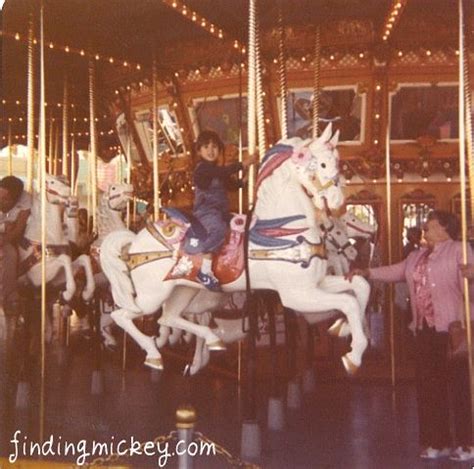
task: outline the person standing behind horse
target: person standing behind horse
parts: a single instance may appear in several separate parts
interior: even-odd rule
[[[24,234],[28,218],[31,211],[31,196],[24,189],[23,182],[18,178],[14,176],[6,176],[0,182],[0,248],[1,252],[0,261],[0,285],[1,289],[0,298],[0,304],[8,312],[14,313],[18,302],[17,280],[18,272],[18,244]]]
[[[462,320],[463,310],[463,275],[468,276],[470,269],[462,264],[462,243],[457,240],[460,231],[459,221],[455,215],[442,211],[434,210],[429,213],[423,229],[426,247],[414,250],[403,261],[393,265],[361,270],[355,269],[348,274],[347,278],[352,279],[353,275],[361,275],[366,278],[386,282],[397,282],[406,281],[408,285],[413,315],[413,319],[410,327],[415,334],[416,386],[420,444],[422,448],[420,457],[426,459],[435,459],[449,455],[448,447],[451,446],[450,427],[450,412],[454,422],[454,449],[450,456],[452,460],[461,461],[474,459],[474,449],[471,432],[471,420],[469,374],[467,356],[448,359],[449,336],[448,332],[451,326]],[[474,254],[468,244],[468,261],[471,265],[474,261]],[[448,389],[452,390],[452,400],[449,399]]]
[[[238,162],[223,166],[217,164],[219,157],[223,156],[224,144],[215,131],[205,130],[198,137],[196,144],[196,150],[200,159],[194,171],[193,177],[195,188],[195,196],[193,210],[193,214],[203,226],[206,232],[204,239],[192,238],[186,250],[190,254],[203,253],[202,267],[197,275],[199,282],[211,291],[220,291],[220,285],[212,269],[212,257],[224,243],[230,217],[227,190],[236,189],[243,186],[245,178],[235,180],[231,177],[256,162],[256,156],[252,155],[243,163]]]

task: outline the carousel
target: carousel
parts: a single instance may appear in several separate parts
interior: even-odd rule
[[[474,224],[471,77],[472,5],[462,0],[232,0],[6,0],[1,13],[2,73],[0,128],[0,177],[15,176],[24,183],[24,194],[31,201],[28,220],[20,236],[9,242],[10,213],[0,212],[0,467],[260,467],[264,468],[425,467],[419,458],[415,377],[416,346],[408,325],[413,318],[407,283],[385,284],[352,274],[402,261],[413,246],[412,229],[421,229],[433,209],[457,214],[461,222],[462,263],[468,263]],[[215,131],[224,144],[216,165],[231,165],[257,159],[245,172],[239,165],[244,184],[228,194],[231,211],[224,243],[213,255],[212,267],[221,288],[213,292],[198,279],[206,257],[196,248],[207,234],[206,225],[193,215],[198,136],[205,130]],[[474,405],[469,283],[463,279],[464,305],[460,315],[469,371],[472,416]],[[440,458],[439,467],[462,467],[459,463]]]

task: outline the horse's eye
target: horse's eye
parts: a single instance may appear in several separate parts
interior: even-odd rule
[[[115,190],[116,189],[114,185],[113,187],[112,185],[111,190]]]
[[[321,163],[321,166],[323,169],[326,168],[326,163]]]

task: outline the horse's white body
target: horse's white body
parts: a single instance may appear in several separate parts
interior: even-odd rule
[[[304,229],[304,237],[289,234],[286,238],[294,243],[290,249],[284,250],[283,254],[267,249],[269,257],[265,259],[249,259],[249,270],[252,289],[270,289],[278,291],[283,305],[304,313],[316,314],[333,309],[341,310],[348,319],[352,335],[351,351],[342,358],[347,371],[352,371],[360,365],[367,342],[362,326],[364,305],[350,294],[342,293],[351,285],[341,277],[326,278],[327,261],[311,254],[311,245],[322,243],[322,236],[315,220],[314,210],[337,209],[343,204],[343,195],[338,183],[338,156],[335,150],[338,134],[331,139],[331,127],[329,126],[321,137],[312,141],[291,140],[279,143],[290,146],[291,156],[275,167],[271,166],[276,162],[274,154],[265,159],[260,168],[259,177],[266,174],[258,188],[254,214],[260,220],[298,216],[302,218],[288,223],[289,227]],[[127,274],[125,264],[120,257],[123,247],[131,242],[129,253],[153,252],[161,245],[146,229],[135,235],[127,230],[113,232],[102,242],[101,255],[101,265],[112,286],[113,298],[120,308],[112,313],[114,320],[132,336],[147,354],[145,365],[162,369],[161,356],[152,338],[139,331],[132,320],[144,314],[152,314],[163,304],[163,315],[159,321],[161,325],[179,328],[204,338],[207,344],[214,344],[219,339],[209,328],[191,323],[181,316],[198,292],[197,285],[187,280],[163,280],[176,263],[171,257],[142,265]],[[247,287],[243,273],[236,281],[222,286],[225,292],[243,291]],[[360,298],[368,297],[369,288],[367,282],[360,278],[363,291]],[[261,250],[261,246],[250,243],[249,249]],[[267,173],[269,167],[274,169]]]
[[[105,237],[114,231],[127,229],[123,220],[123,212],[126,208],[128,201],[132,199],[133,195],[133,185],[124,183],[117,183],[109,186],[107,192],[100,194],[97,210],[97,237],[91,245],[91,254],[100,267],[100,259],[99,255],[102,243]],[[100,307],[101,314],[100,319],[100,329],[104,342],[107,347],[115,347],[116,341],[111,332],[110,327],[113,323],[111,315],[105,312],[107,302],[100,300]],[[102,271],[94,274],[97,291],[101,297],[106,297],[110,287],[107,278]]]
[[[63,227],[63,210],[70,197],[70,188],[66,181],[59,177],[47,175],[46,180],[46,238],[47,242],[46,273],[46,282],[56,286],[65,285],[63,297],[66,301],[70,301],[75,293],[76,287],[74,276],[79,269],[83,268],[86,276],[86,285],[82,293],[83,299],[87,301],[91,299],[95,287],[91,264],[89,256],[81,255],[73,263],[68,253],[69,239]],[[41,202],[37,193],[33,199],[31,214],[28,220],[24,236],[28,247],[19,247],[19,259],[21,263],[35,252],[41,249]],[[41,262],[36,262],[19,281],[29,281],[34,287],[39,287],[42,281],[41,274]],[[55,254],[63,249],[65,253]]]

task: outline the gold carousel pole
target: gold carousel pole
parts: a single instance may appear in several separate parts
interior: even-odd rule
[[[97,144],[95,118],[95,76],[94,63],[92,57],[89,60],[89,108],[90,114],[89,118],[90,122],[90,159],[91,191],[92,201],[91,199],[92,221],[92,232],[96,233],[97,222],[96,218],[97,204]]]
[[[53,169],[53,173],[54,175],[58,175],[58,168],[59,148],[59,125],[55,125],[54,140],[54,157],[53,161],[54,161]]]
[[[49,130],[48,151],[48,162],[47,173],[49,174],[53,174],[53,152],[54,130],[54,124],[53,109],[51,106],[50,111],[50,125]]]
[[[392,202],[391,179],[390,152],[390,135],[391,121],[389,95],[387,85],[386,90],[387,98],[386,111],[385,150],[385,167],[386,189],[386,205],[387,227],[387,257],[388,265],[392,264],[393,258],[393,254],[391,241],[392,233]],[[396,383],[395,341],[395,327],[394,294],[393,284],[388,286],[389,298],[389,313],[390,335],[390,353],[391,375],[391,383],[394,387]]]
[[[283,16],[280,3],[278,17],[279,39],[279,54],[278,58],[280,86],[281,106],[280,118],[281,124],[281,139],[288,139],[288,95],[287,74],[286,65],[285,42],[285,31],[283,21]]]
[[[8,167],[7,172],[10,177],[13,173],[13,164],[12,143],[12,137],[11,122],[9,122],[8,127]]]
[[[46,245],[47,241],[46,234],[46,152],[46,124],[45,101],[45,77],[44,54],[44,5],[41,1],[40,14],[40,104],[39,127],[39,142],[40,186],[41,208],[41,273],[42,277],[41,292],[41,350],[40,393],[40,424],[39,441],[43,443],[44,431],[44,416],[45,394],[45,355],[46,351],[45,346],[46,312]]]
[[[312,137],[314,138],[318,137],[319,133],[319,111],[320,95],[321,91],[320,86],[321,62],[321,28],[319,24],[316,28],[315,37],[314,65],[313,99],[312,106]]]
[[[71,186],[71,195],[77,195],[77,182],[79,174],[77,170],[77,177],[76,174],[76,169],[75,165],[76,159],[75,138],[74,129],[75,131],[74,119],[72,126],[71,145],[71,149],[70,168],[71,180],[70,178]],[[73,115],[74,117],[74,112]]]
[[[248,54],[248,120],[248,151],[249,155],[255,153],[256,147],[256,60],[255,56],[256,44],[256,0],[249,0],[249,31]],[[255,172],[251,166],[248,175],[248,202],[249,208],[253,206],[254,202]]]
[[[34,116],[34,49],[33,18],[31,14],[30,16],[28,34],[28,60],[27,83],[27,159],[26,182],[26,191],[32,193],[33,188],[34,168],[34,153],[35,139]]]
[[[461,195],[462,253],[464,265],[468,262],[467,251],[467,230],[466,195],[467,191],[466,178],[466,147],[465,142],[467,137],[469,155],[469,169],[471,206],[474,204],[473,199],[473,180],[474,178],[472,156],[472,124],[470,112],[470,103],[467,103],[466,98],[470,97],[470,90],[466,95],[466,88],[469,84],[467,63],[468,57],[465,47],[464,26],[463,0],[459,0],[458,4],[459,10],[459,123],[459,163]],[[465,321],[468,349],[468,358],[470,382],[471,400],[471,431],[474,430],[474,377],[472,347],[472,335],[470,313],[469,282],[467,278],[464,278],[464,305]],[[466,115],[466,106],[470,114]],[[467,130],[465,127],[465,121],[467,124]]]
[[[68,85],[67,74],[64,78],[63,102],[62,106],[63,108],[62,145],[62,174],[67,177],[69,173],[70,166],[68,164]],[[72,176],[70,180],[72,184]],[[71,189],[71,193],[73,192]]]
[[[264,102],[263,98],[264,96],[262,80],[262,65],[260,41],[260,26],[257,12],[255,23],[256,27],[255,38],[255,64],[256,94],[257,116],[258,145],[259,153],[259,158],[263,158],[266,151],[266,136],[265,125]],[[253,154],[249,152],[250,155]]]
[[[157,74],[156,59],[154,56],[153,61],[152,79],[153,93],[152,113],[153,133],[153,173],[154,217],[153,221],[157,221],[159,218],[160,203],[159,184],[159,172],[158,149],[158,107],[157,84]]]

